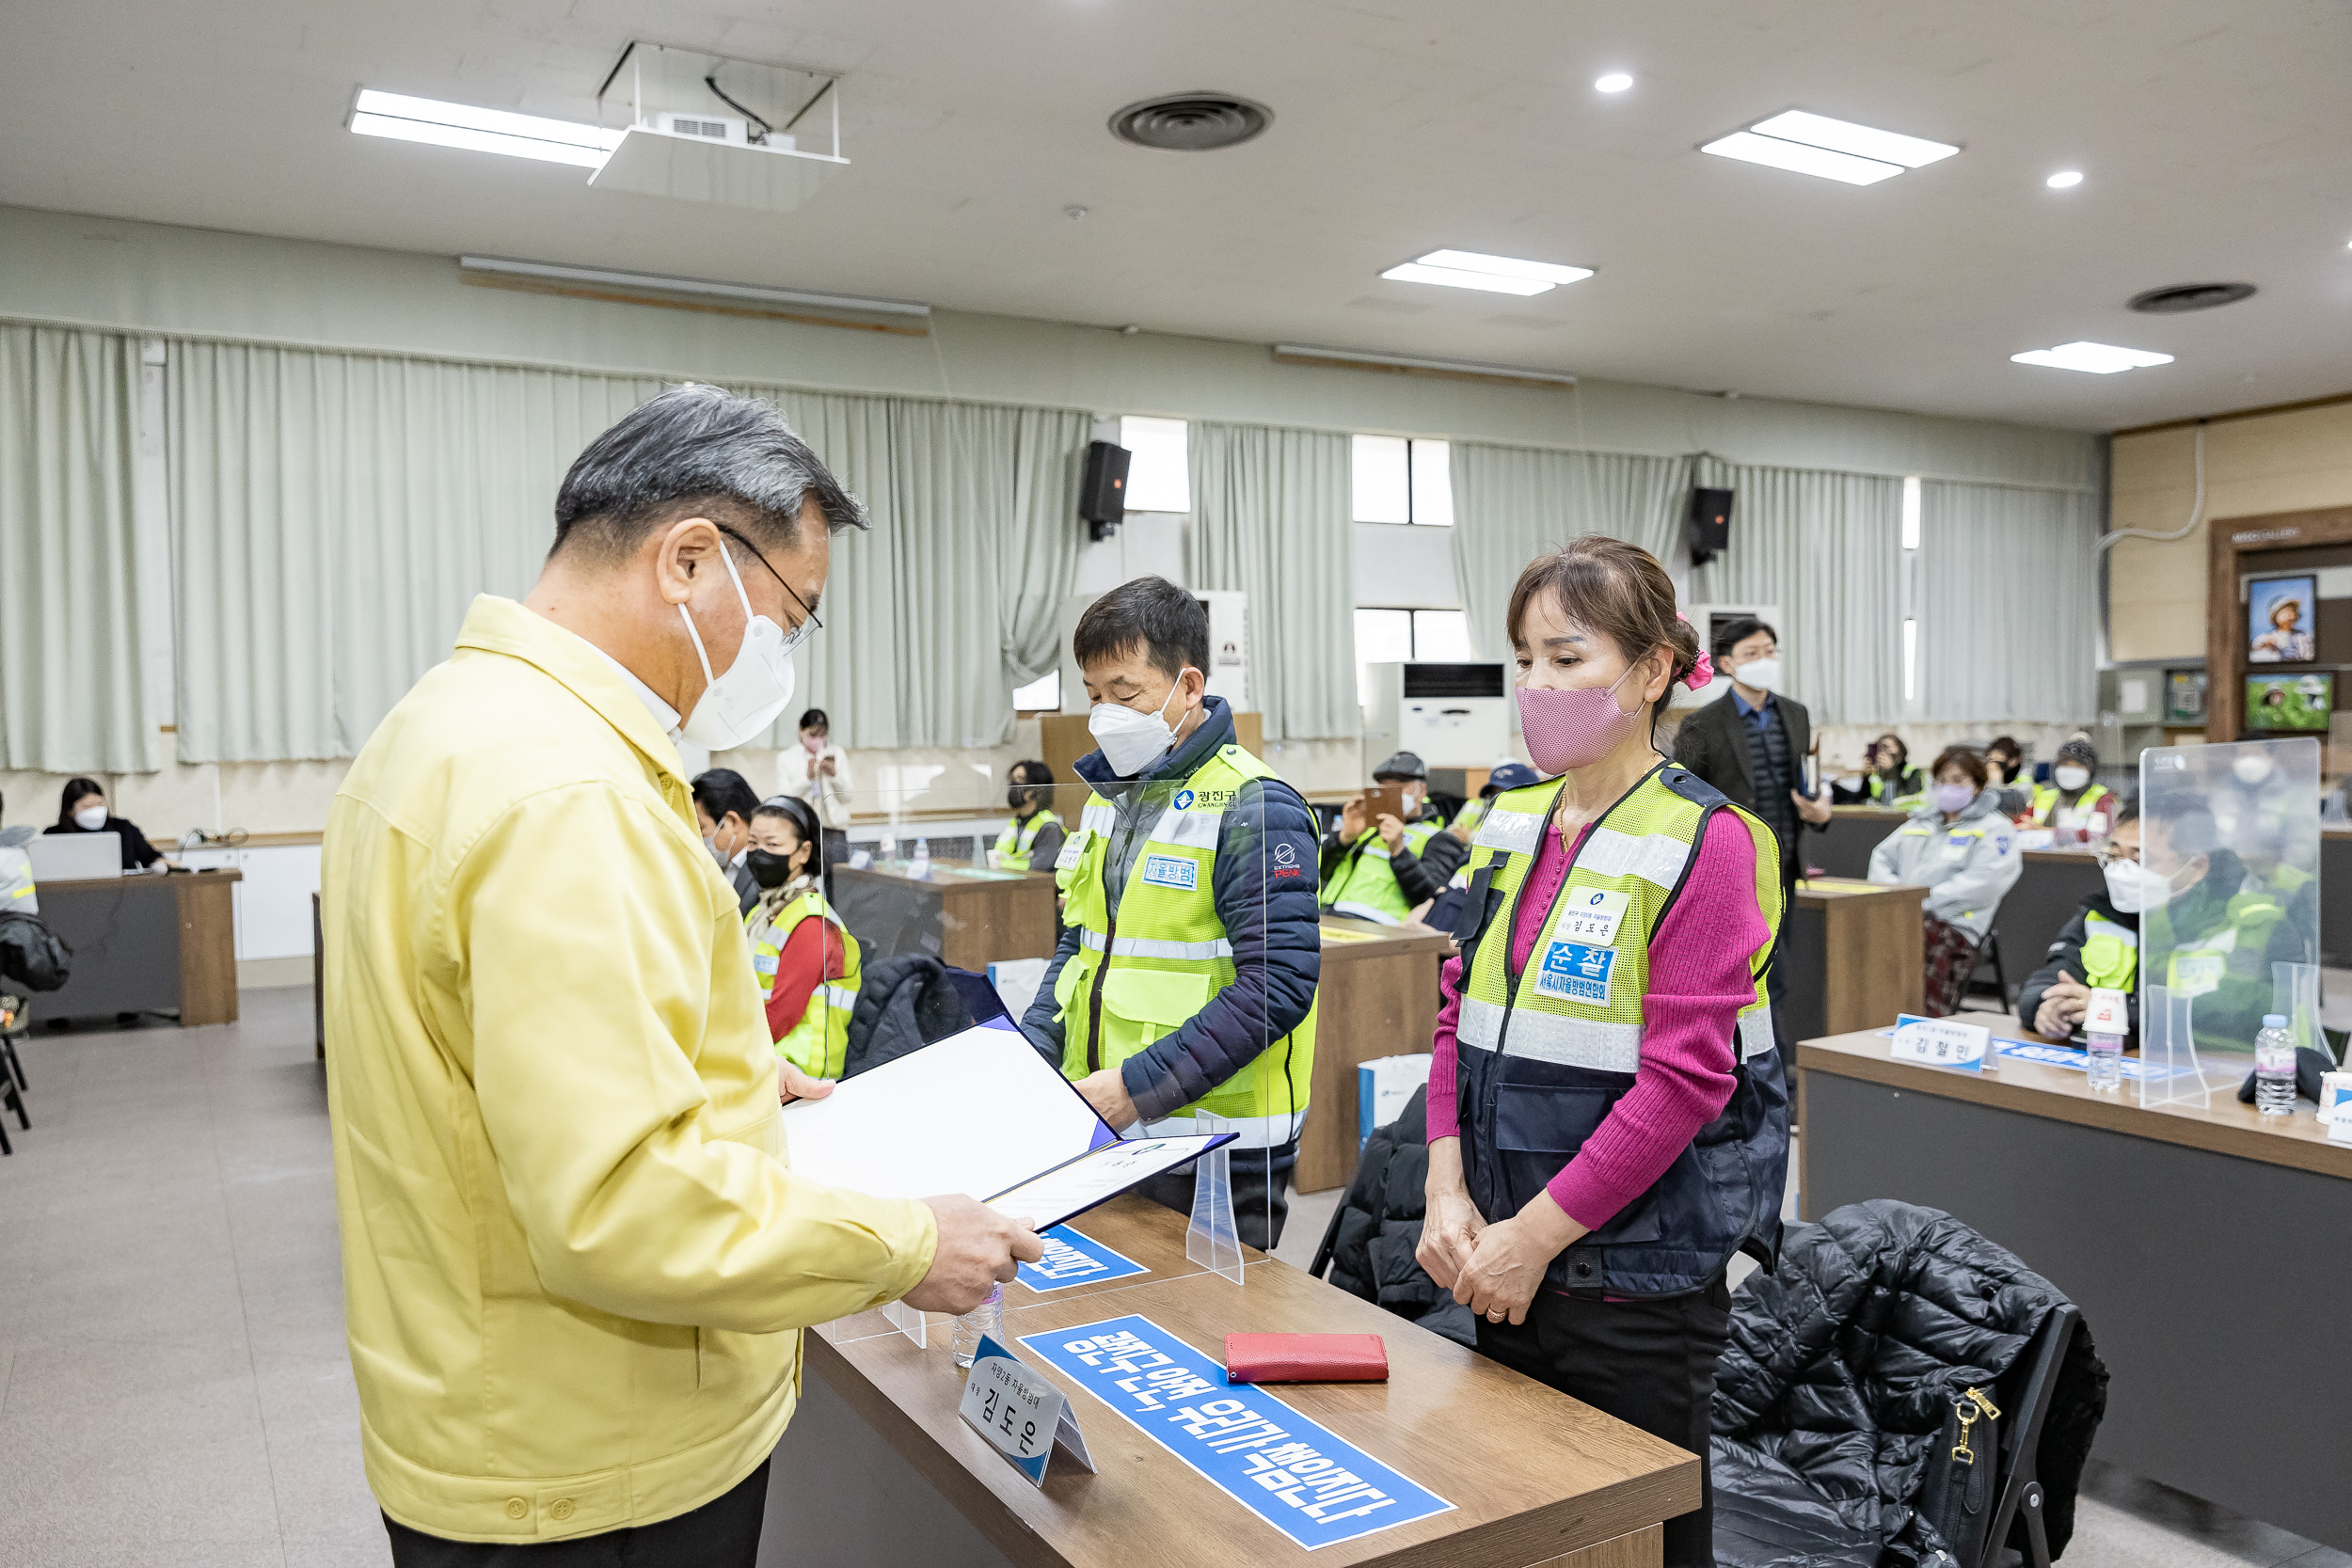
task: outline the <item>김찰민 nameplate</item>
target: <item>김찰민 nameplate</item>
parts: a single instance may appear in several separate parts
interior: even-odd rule
[[[1256,1386],[1231,1385],[1220,1363],[1139,1314],[1023,1337],[1022,1344],[1074,1381],[1247,1510],[1307,1550],[1350,1540],[1453,1510],[1451,1504]]]
[[[1990,1045],[1990,1031],[1985,1026],[1963,1023],[1949,1018],[1936,1019],[1899,1014],[1890,1048],[1892,1058],[1967,1070],[1982,1070]]]

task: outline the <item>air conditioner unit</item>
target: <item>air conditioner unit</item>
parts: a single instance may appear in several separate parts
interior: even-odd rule
[[[1510,750],[1510,685],[1504,664],[1491,663],[1388,662],[1367,665],[1371,699],[1365,710],[1364,759],[1368,768],[1397,750],[1414,752],[1431,768],[1486,768]]]

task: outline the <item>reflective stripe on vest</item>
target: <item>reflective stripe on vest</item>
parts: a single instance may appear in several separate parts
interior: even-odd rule
[[[2057,810],[2062,803],[2059,798],[2062,793],[2055,784],[2035,785],[2032,796],[2031,823],[2038,826],[2049,825]],[[2074,803],[2065,809],[2075,813],[2088,814],[2096,810],[2110,798],[2111,792],[2103,785],[2093,783],[2087,785]]]
[[[1184,1025],[1236,976],[1234,955],[1215,903],[1215,876],[1223,815],[1249,781],[1275,778],[1271,768],[1236,746],[1225,746],[1173,789],[1135,855],[1113,919],[1104,880],[1116,816],[1109,802],[1090,797],[1080,815],[1081,831],[1057,864],[1067,895],[1065,920],[1078,928],[1078,942],[1056,978],[1055,996],[1064,1037],[1063,1072],[1073,1080],[1116,1066]],[[1296,1030],[1268,1045],[1239,1071],[1173,1115],[1180,1117],[1200,1113],[1270,1129],[1266,1144],[1295,1140],[1311,1095],[1315,1016],[1311,1009]]]
[[[1030,868],[1030,852],[1038,833],[1047,825],[1059,825],[1060,819],[1051,810],[1041,810],[1025,822],[1016,816],[1009,819],[995,845],[998,865],[1004,869],[1025,871]]]
[[[772,921],[762,920],[757,904],[747,920],[755,972],[763,982],[763,1012],[768,994],[772,991],[782,950],[803,920],[818,917],[835,928],[842,942],[845,973],[838,982],[822,980],[812,991],[800,1022],[774,1041],[777,1054],[816,1078],[839,1078],[845,1067],[848,1031],[862,975],[861,946],[818,890],[811,888],[780,908]]]

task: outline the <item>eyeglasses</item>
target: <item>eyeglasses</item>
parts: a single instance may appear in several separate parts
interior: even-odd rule
[[[2096,862],[2102,868],[2120,861],[2134,863],[2139,863],[2140,856],[2138,849],[2124,849],[2110,843],[2100,845],[2094,853]]]
[[[731,529],[714,523],[721,532],[742,546],[776,580],[803,613],[803,619],[786,630],[781,651],[787,656],[804,642],[811,631],[824,628],[811,607],[798,595],[789,583],[768,562],[756,546]]]

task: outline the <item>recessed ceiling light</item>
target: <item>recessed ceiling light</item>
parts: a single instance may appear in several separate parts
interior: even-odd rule
[[[596,168],[600,168],[624,134],[596,126],[372,90],[361,90],[358,96],[347,126],[353,133]]]
[[[1424,254],[1414,261],[1387,269],[1379,275],[1383,279],[1434,284],[1529,296],[1593,276],[1594,269],[1528,261],[1448,248]]]
[[[2069,170],[2055,173],[2049,176],[2045,182],[2047,187],[2053,189],[2067,189],[2078,185],[2083,182],[2084,176],[2080,171]]]
[[[2080,341],[2050,348],[2011,355],[2012,362],[2100,374],[2107,374],[2137,368],[2145,368],[2173,362],[2173,356]]]
[[[1861,185],[1868,184],[1953,155],[1960,148],[1791,109],[1701,147],[1706,152]]]
[[[1610,72],[1595,80],[1594,87],[1597,91],[1613,94],[1628,90],[1633,84],[1632,75],[1623,72]]]

